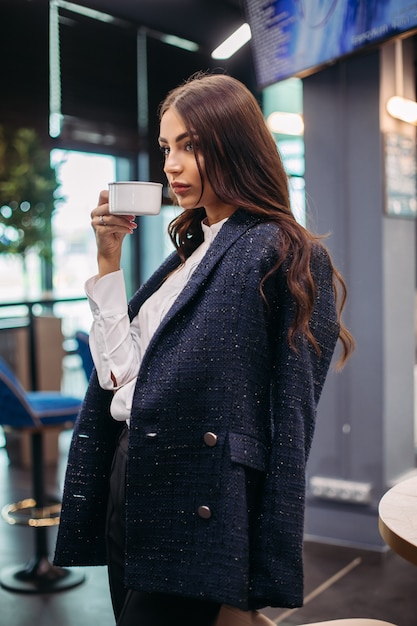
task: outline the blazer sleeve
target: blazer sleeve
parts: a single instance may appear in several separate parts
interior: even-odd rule
[[[259,521],[259,530],[255,542],[259,542],[254,551],[262,561],[253,570],[258,572],[253,591],[260,605],[267,598],[275,597],[278,607],[280,594],[293,598],[293,606],[301,606],[303,597],[303,579],[302,548],[304,525],[305,491],[305,470],[314,430],[317,406],[339,333],[339,328],[334,294],[332,269],[327,252],[321,245],[313,250],[311,266],[316,288],[314,309],[310,325],[312,332],[320,346],[320,355],[304,338],[296,338],[296,349],[291,348],[288,341],[288,332],[293,319],[295,308],[293,300],[286,284],[284,272],[276,279],[275,300],[278,308],[279,322],[275,343],[273,371],[270,394],[270,404],[272,436],[269,461]]]

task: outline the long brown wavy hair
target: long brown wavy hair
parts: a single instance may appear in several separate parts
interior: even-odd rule
[[[190,137],[198,137],[194,148],[203,190],[205,178],[221,201],[240,208],[264,220],[279,224],[278,259],[276,264],[261,281],[260,289],[263,296],[263,286],[268,277],[278,269],[284,261],[288,264],[287,283],[296,305],[296,315],[289,333],[290,344],[294,346],[293,340],[296,333],[303,333],[319,353],[319,347],[310,329],[309,323],[314,307],[315,287],[310,267],[311,247],[322,239],[311,233],[296,221],[290,206],[288,179],[274,140],[266,124],[261,110],[254,96],[241,82],[224,74],[199,73],[194,75],[183,84],[172,90],[161,104],[159,110],[160,121],[167,109],[174,108],[182,120]],[[203,241],[201,222],[205,215],[204,207],[189,211],[184,211],[172,221],[169,227],[169,234],[183,262]],[[354,348],[354,339],[341,321],[341,315],[346,299],[346,287],[342,277],[333,265],[333,283],[337,302],[340,327],[339,338],[343,349],[337,367],[342,367]],[[199,162],[199,152],[204,158],[204,173]]]

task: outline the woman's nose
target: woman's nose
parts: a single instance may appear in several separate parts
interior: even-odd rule
[[[180,160],[177,155],[176,155],[172,152],[171,152],[166,156],[164,166],[164,171],[167,173],[171,173],[180,171],[182,167],[181,164]]]

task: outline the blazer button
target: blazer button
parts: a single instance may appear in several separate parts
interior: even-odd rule
[[[204,441],[205,444],[209,447],[213,447],[217,444],[217,440],[218,438],[216,434],[212,432],[206,432],[203,437]]]
[[[210,509],[208,506],[202,505],[203,506],[199,506],[197,511],[199,516],[204,519],[210,519],[210,518],[212,514]]]

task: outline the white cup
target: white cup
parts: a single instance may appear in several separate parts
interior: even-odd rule
[[[109,183],[109,211],[114,214],[135,215],[158,215],[161,209],[162,197],[162,183],[130,181],[124,181]]]

